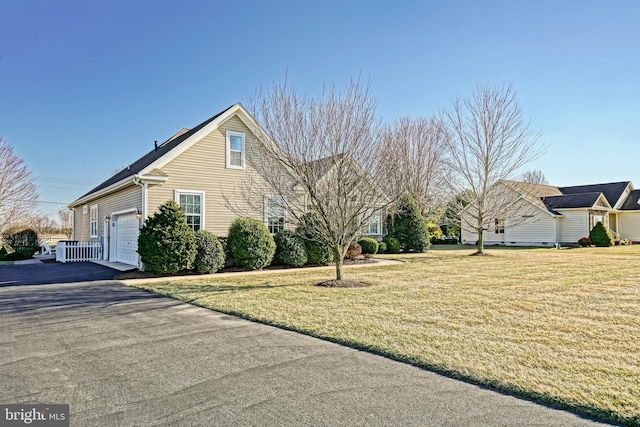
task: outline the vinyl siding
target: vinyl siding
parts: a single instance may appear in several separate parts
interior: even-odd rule
[[[635,211],[633,212],[625,212],[618,214],[618,230],[621,239],[629,239],[635,242],[640,242],[640,211]]]
[[[90,238],[90,206],[98,204],[98,236],[104,236],[104,219],[107,214],[111,215],[114,212],[132,208],[141,208],[141,187],[132,185],[131,187],[125,189],[108,195],[87,203],[87,214],[83,214],[83,206],[74,207],[74,240],[83,241],[98,241],[99,238]]]
[[[541,210],[537,210],[530,219],[523,223],[514,227],[505,227],[504,239],[505,245],[529,245],[542,246],[546,245],[551,246],[556,243],[556,239],[554,221],[559,221]]]
[[[560,233],[559,234],[559,241],[565,243],[576,243],[582,237],[589,236],[589,218],[587,210],[577,210],[573,211],[569,210],[558,210],[558,212],[562,214],[562,219],[560,219],[558,224]]]
[[[233,220],[239,216],[250,216],[263,222],[263,194],[255,194],[255,203],[250,203],[243,195],[247,183],[256,183],[252,187],[256,193],[261,193],[259,189],[264,183],[249,162],[250,155],[246,153],[245,170],[226,168],[226,130],[245,133],[245,149],[248,153],[258,142],[254,135],[239,118],[234,116],[225,122],[176,158],[160,169],[169,176],[168,180],[161,185],[150,187],[148,191],[148,215],[152,214],[164,203],[169,200],[175,200],[175,191],[180,190],[204,192],[204,228],[219,236],[225,236]],[[225,200],[225,196],[232,201],[232,209]]]

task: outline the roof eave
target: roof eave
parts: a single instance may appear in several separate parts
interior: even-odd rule
[[[120,190],[130,185],[128,184],[134,185],[134,179],[137,175],[131,175],[109,186],[95,192],[93,192],[82,197],[69,204],[67,207],[71,209],[72,208],[85,204],[91,201],[109,194]]]

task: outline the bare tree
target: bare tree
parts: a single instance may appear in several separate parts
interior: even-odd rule
[[[8,226],[12,224],[17,220],[26,216],[36,208],[38,200],[38,196],[37,189],[34,178],[22,159],[14,152],[13,147],[0,137],[0,232]]]
[[[67,236],[68,240],[72,238],[73,230],[73,210],[68,209],[63,207],[58,210],[58,214],[60,226],[60,231]]]
[[[335,86],[325,87],[320,95],[314,98],[301,95],[284,83],[276,83],[267,91],[260,91],[251,102],[253,113],[266,132],[261,138],[267,143],[258,145],[255,151],[248,151],[249,159],[268,186],[260,194],[274,194],[293,223],[299,223],[306,211],[317,215],[317,226],[311,230],[306,226],[306,238],[315,240],[332,248],[336,265],[336,280],[343,280],[343,259],[350,243],[359,236],[375,210],[384,209],[391,201],[379,190],[377,173],[383,169],[378,166],[381,156],[379,141],[380,126],[375,114],[376,105],[370,93],[370,88],[359,81],[351,81],[345,91],[339,91]],[[255,187],[250,191],[245,191],[244,195],[257,193]],[[256,200],[260,207],[262,200]]]
[[[381,183],[387,194],[397,198],[405,192],[411,193],[424,215],[429,216],[436,208],[442,204],[448,189],[446,185],[448,169],[445,162],[447,150],[445,125],[441,120],[435,117],[426,118],[422,117],[414,118],[404,117],[397,120],[391,125],[385,127],[382,134],[383,144],[382,160],[381,164],[384,169],[383,174],[387,177]]]
[[[459,207],[463,209],[461,217],[461,228],[477,233],[477,254],[484,254],[483,232],[493,228],[498,229],[504,222],[507,211],[516,209],[515,201],[522,196],[521,191],[508,191],[496,185],[511,178],[521,167],[538,157],[542,151],[537,144],[539,134],[530,131],[530,123],[524,119],[514,91],[511,85],[505,85],[497,88],[479,87],[467,98],[455,100],[451,109],[444,112],[449,134],[448,141],[450,157],[450,165],[456,176],[450,181],[462,197],[459,201]],[[509,226],[514,226],[531,216],[526,214],[511,214]]]
[[[25,226],[32,229],[37,233],[40,240],[45,240],[45,236],[49,235],[50,236],[58,231],[58,226],[55,221],[50,218],[46,215],[41,213],[33,213],[24,218],[20,223]]]
[[[547,179],[541,170],[531,170],[523,173],[521,176],[520,181],[531,184],[535,184],[548,185],[548,181]]]

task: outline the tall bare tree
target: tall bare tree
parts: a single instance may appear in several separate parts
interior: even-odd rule
[[[516,208],[514,203],[522,194],[515,191],[507,191],[495,185],[500,182],[511,179],[522,167],[539,156],[543,151],[538,145],[539,134],[530,130],[530,122],[524,119],[516,94],[511,85],[505,85],[495,88],[478,86],[468,98],[454,100],[451,108],[443,113],[447,123],[449,135],[447,140],[450,154],[450,166],[456,175],[450,180],[464,200],[459,200],[459,207],[463,209],[461,217],[461,228],[477,233],[477,254],[484,254],[483,232],[495,227],[499,228],[508,211]],[[511,214],[509,226],[516,226],[520,222],[526,221],[530,215],[522,214]]]
[[[251,103],[253,113],[266,132],[261,138],[268,143],[259,145],[254,152],[248,150],[249,159],[269,187],[261,194],[274,194],[293,222],[300,222],[305,212],[315,212],[319,221],[313,231],[306,227],[308,237],[332,248],[336,265],[336,280],[343,280],[343,259],[350,243],[359,236],[375,210],[385,208],[391,201],[378,187],[381,155],[379,140],[380,124],[375,115],[376,104],[371,95],[369,86],[352,80],[343,92],[333,86],[325,87],[319,96],[313,97],[299,94],[285,83],[274,83],[269,90],[258,92]],[[244,194],[257,194],[254,188]]]
[[[30,171],[24,162],[15,152],[12,146],[0,137],[0,232],[17,220],[28,215],[36,208],[38,200],[38,195],[35,180],[32,176]]]
[[[73,210],[72,210],[63,207],[58,210],[58,214],[60,226],[60,232],[66,235],[68,239],[72,239],[73,229]]]
[[[426,118],[422,117],[414,118],[404,117],[397,120],[392,124],[385,127],[382,133],[383,142],[382,165],[386,178],[381,183],[387,194],[398,197],[406,191],[413,196],[421,210],[423,215],[428,216],[439,206],[443,203],[448,188],[446,184],[448,168],[445,162],[447,153],[446,136],[446,130],[443,121],[435,117]]]
[[[530,170],[524,172],[521,176],[520,181],[531,184],[535,184],[548,185],[548,181],[544,173],[540,170]]]

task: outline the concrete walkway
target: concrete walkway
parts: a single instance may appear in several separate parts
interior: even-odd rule
[[[71,426],[360,426],[591,426],[599,423],[575,415],[491,391],[387,359],[295,333],[243,320],[155,295],[114,281],[61,284],[0,287],[0,403],[70,403]]]
[[[137,279],[130,279],[122,280],[122,282],[128,285],[132,285],[159,282],[191,280],[213,278],[236,277],[242,275],[267,275],[280,274],[301,271],[335,270],[335,265],[330,266],[291,268],[244,271],[195,275],[171,276]],[[375,262],[349,265],[344,266],[345,269],[358,268],[367,268],[385,266],[400,265],[404,262],[387,259],[375,259]]]

